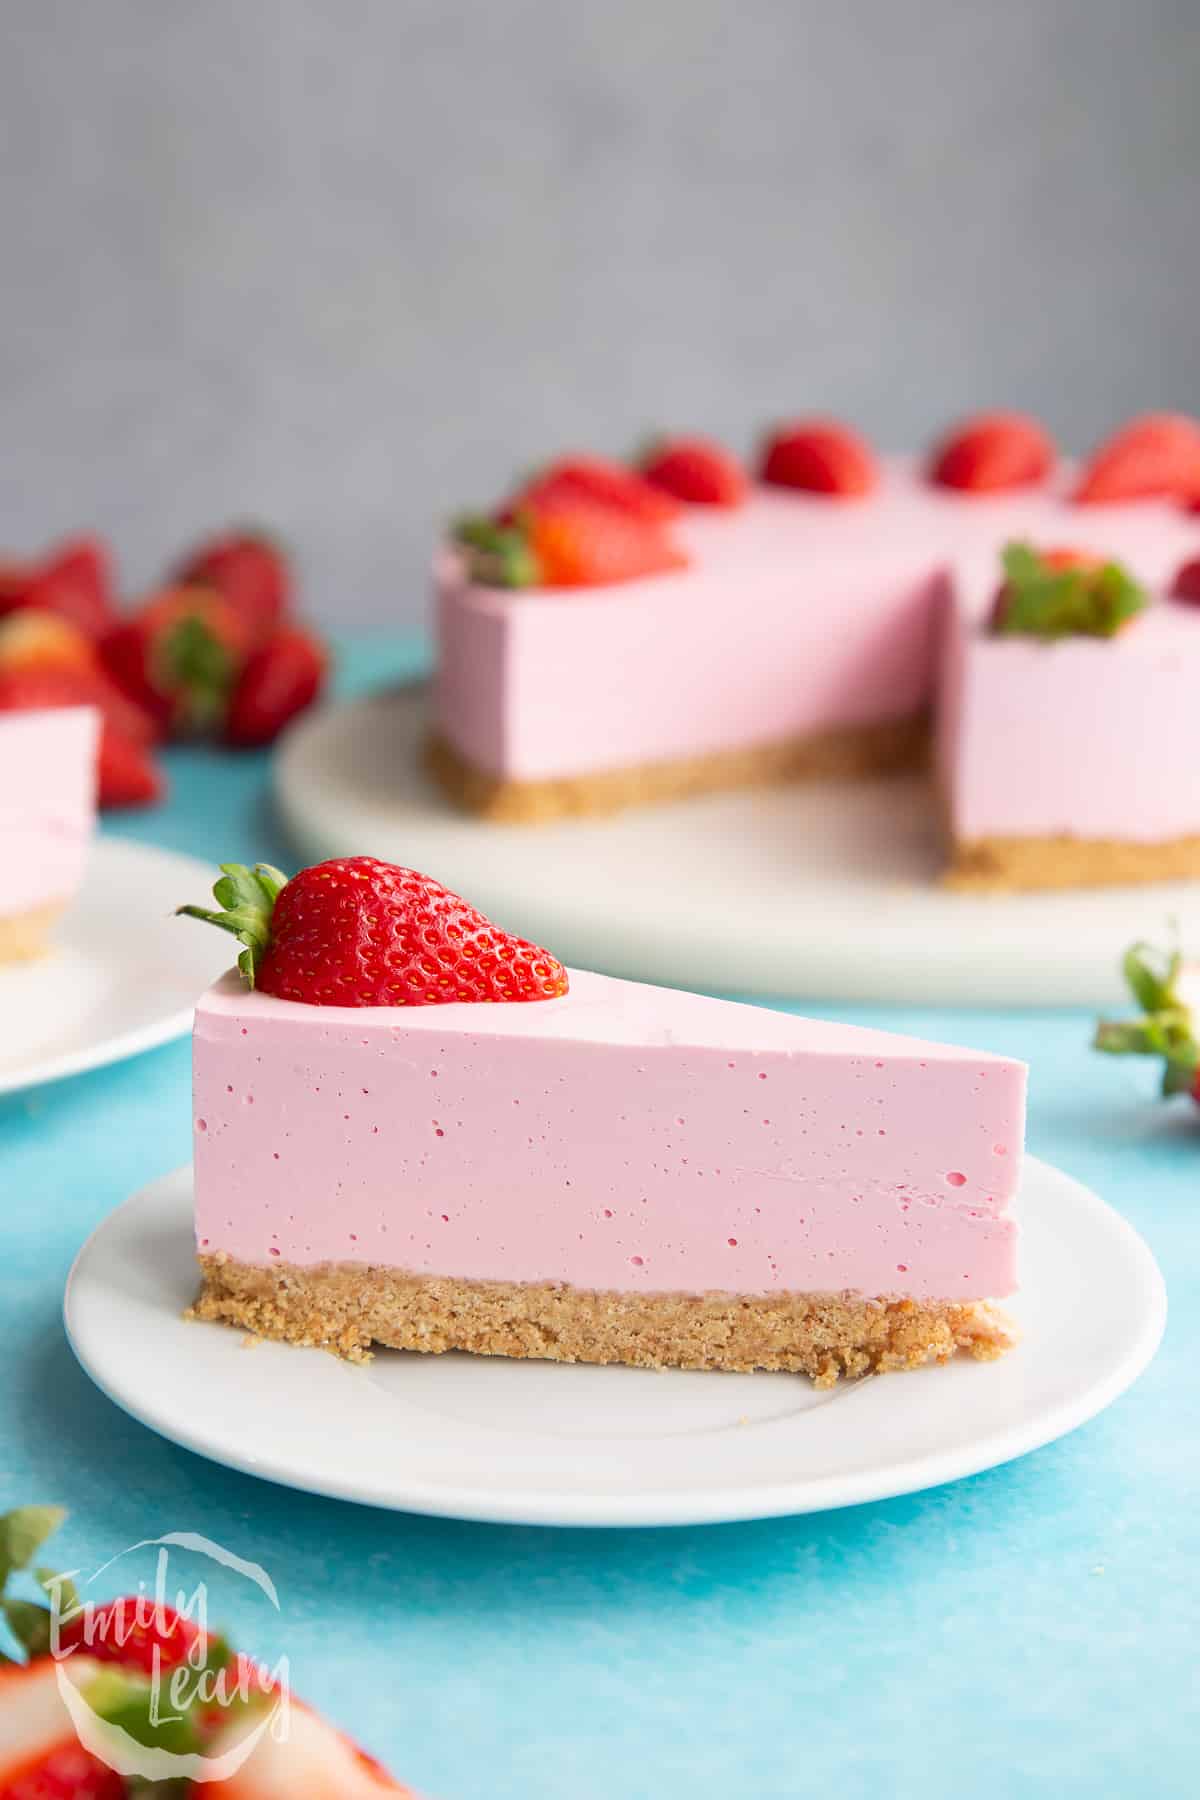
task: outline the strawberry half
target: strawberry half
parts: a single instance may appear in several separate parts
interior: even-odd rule
[[[834,497],[860,497],[871,493],[878,486],[879,472],[874,454],[863,438],[835,420],[824,419],[800,420],[779,428],[769,437],[763,452],[761,479],[768,484],[825,494]]]
[[[573,499],[561,498],[544,502],[506,526],[480,516],[459,521],[455,534],[464,553],[471,579],[482,585],[513,587],[577,588],[611,584],[685,568],[688,558],[671,541],[660,525],[614,508]]]
[[[568,991],[567,970],[546,951],[499,928],[466,901],[429,876],[366,856],[333,859],[301,871],[290,880],[270,865],[225,865],[213,891],[220,911],[185,905],[178,912],[216,925],[234,934],[244,946],[237,963],[250,985],[279,998],[317,1005],[368,1006],[428,1005],[455,1002],[533,1002],[559,997]]]
[[[992,411],[976,415],[958,426],[935,449],[929,461],[928,479],[935,484],[973,493],[993,493],[1034,485],[1046,479],[1054,467],[1058,455],[1052,440],[1037,420],[1020,413]]]
[[[719,444],[704,437],[680,437],[662,440],[651,447],[641,464],[641,476],[654,487],[687,504],[732,508],[743,504],[748,492],[748,479],[739,461]]]
[[[1186,415],[1147,414],[1130,422],[1102,444],[1085,464],[1073,497],[1079,504],[1098,504],[1153,497],[1172,498],[1187,502],[1200,501],[1200,424]]]
[[[262,640],[281,625],[290,610],[293,586],[289,561],[280,546],[265,534],[253,531],[231,531],[200,546],[183,559],[173,578],[173,585],[202,587],[219,593],[244,622],[253,641]]]
[[[577,502],[609,508],[640,520],[660,523],[678,514],[678,503],[635,471],[616,461],[596,456],[570,455],[559,458],[539,471],[510,497],[498,514],[501,522],[511,522],[519,514],[540,511],[544,505]]]
[[[1180,951],[1160,952],[1141,942],[1129,949],[1122,964],[1126,981],[1143,1014],[1137,1021],[1101,1021],[1094,1037],[1094,1048],[1110,1054],[1132,1054],[1158,1057],[1163,1063],[1162,1092],[1165,1097],[1185,1092],[1200,1104],[1200,1049],[1191,1001],[1200,991],[1200,967],[1186,964]]]
[[[261,1736],[246,1761],[213,1791],[224,1800],[377,1800],[377,1796],[390,1795],[416,1800],[409,1789],[396,1782],[382,1766],[302,1703],[293,1699],[289,1704],[289,1729],[286,1739],[278,1743],[269,1732]],[[214,1739],[210,1753],[217,1758],[238,1742],[242,1727],[235,1724]]]

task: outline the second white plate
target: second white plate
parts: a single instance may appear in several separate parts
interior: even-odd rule
[[[367,1367],[352,1367],[323,1352],[248,1342],[233,1329],[184,1321],[196,1285],[189,1168],[175,1171],[134,1196],[99,1226],[78,1257],[67,1287],[64,1319],[83,1368],[115,1402],[158,1433],[221,1463],[294,1487],[385,1507],[468,1519],[558,1525],[628,1526],[717,1522],[822,1510],[916,1491],[992,1467],[1056,1439],[1096,1414],[1135,1380],[1157,1350],[1167,1312],[1163,1281],[1149,1250],[1127,1222],[1084,1187],[1045,1163],[1029,1158],[1021,1191],[1022,1291],[1012,1310],[1026,1336],[1006,1358],[870,1379],[818,1393],[797,1376],[688,1373],[382,1352]]]
[[[54,932],[49,952],[32,962],[0,966],[0,1094],[68,1076],[145,1051],[190,1031],[196,997],[230,964],[229,941],[221,934],[193,929],[173,917],[175,906],[210,891],[214,869],[189,857],[130,841],[101,837],[92,845],[82,890]]]

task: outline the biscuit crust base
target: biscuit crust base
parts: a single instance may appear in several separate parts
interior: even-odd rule
[[[0,918],[0,962],[31,960],[45,952],[50,931],[65,908],[65,902],[56,901],[18,914]]]
[[[962,891],[1004,892],[1152,883],[1200,877],[1200,835],[1149,843],[1117,839],[1087,839],[1062,835],[1049,837],[992,837],[952,843],[950,863],[942,877],[943,885]]]
[[[424,758],[429,772],[456,806],[483,818],[506,823],[537,824],[563,817],[611,813],[631,807],[674,801],[710,792],[810,778],[846,779],[911,772],[927,765],[929,729],[926,715],[877,723],[833,728],[749,748],[733,749],[684,758],[531,781],[498,777],[473,766],[439,734],[428,739]]]
[[[360,1264],[250,1266],[220,1252],[200,1257],[204,1285],[189,1316],[236,1326],[255,1336],[326,1349],[357,1363],[368,1359],[372,1344],[425,1353],[452,1351],[558,1361],[745,1372],[768,1370],[801,1373],[826,1388],[843,1376],[916,1368],[928,1362],[944,1363],[960,1351],[984,1361],[1001,1356],[1016,1339],[1011,1323],[987,1302],[955,1303],[831,1293],[648,1295],[587,1290],[565,1285],[465,1280]]]

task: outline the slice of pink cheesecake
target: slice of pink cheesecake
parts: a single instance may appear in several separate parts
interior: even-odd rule
[[[34,956],[43,948],[50,928],[78,890],[95,821],[96,757],[100,717],[93,709],[72,707],[19,712],[0,712],[0,962]]]
[[[1195,739],[1200,709],[1200,606],[1137,589],[1137,608],[1107,631],[1067,630],[1053,637],[1035,630],[997,631],[998,564],[991,558],[985,567],[960,571],[946,616],[937,728],[937,767],[951,849],[947,883],[963,889],[1004,890],[1200,878],[1200,775],[1196,771]],[[1070,559],[1056,579],[1083,581],[1075,571],[1086,558],[1062,552]],[[1118,585],[1129,578],[1112,563],[1107,566]]]
[[[261,1334],[361,1357],[371,1344],[650,1366],[801,1371],[824,1383],[874,1369],[907,1368],[963,1350],[988,1358],[1008,1345],[1008,1328],[988,1303],[1014,1292],[1016,1227],[1008,1212],[1021,1168],[1025,1068],[1004,1058],[573,971],[566,991],[535,1002],[319,1005],[249,988],[231,972],[199,1002],[194,1037],[195,1225],[205,1285],[196,1312]]]

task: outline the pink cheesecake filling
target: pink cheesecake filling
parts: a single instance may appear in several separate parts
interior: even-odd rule
[[[1070,470],[1051,487],[981,497],[933,488],[908,461],[894,460],[876,496],[851,503],[787,491],[759,489],[747,505],[730,513],[696,507],[685,513],[676,530],[694,560],[684,571],[624,584],[568,591],[484,589],[468,584],[456,553],[444,550],[436,566],[438,657],[435,716],[439,731],[469,764],[495,777],[533,781],[762,745],[835,727],[874,724],[911,716],[932,698],[939,644],[937,599],[946,568],[984,555],[997,570],[999,549],[1010,539],[1094,549],[1129,562],[1142,580],[1162,586],[1185,557],[1200,552],[1200,521],[1172,505],[1152,501],[1083,508],[1069,504]]]
[[[1194,775],[1196,723],[1200,715],[1200,608],[1159,600],[1113,639],[1074,637],[1051,642],[992,634],[977,623],[997,586],[995,577],[976,574],[962,581],[958,603],[949,609],[939,712],[939,767],[955,836],[968,841],[994,836],[1068,836],[1156,843],[1200,833],[1200,780]]]
[[[850,1291],[952,1301],[1002,1297],[1014,1290],[1015,1224],[1005,1213],[1020,1176],[1025,1068],[999,1057],[573,972],[568,996],[536,1005],[363,1009],[309,1007],[246,991],[232,974],[207,993],[197,1010],[194,1052],[197,1247],[255,1265],[362,1262],[466,1279],[565,1282],[587,1289],[657,1292]]]
[[[80,885],[95,818],[95,759],[99,727],[98,715],[89,708],[61,708],[0,715],[0,917],[14,917],[72,897]]]

